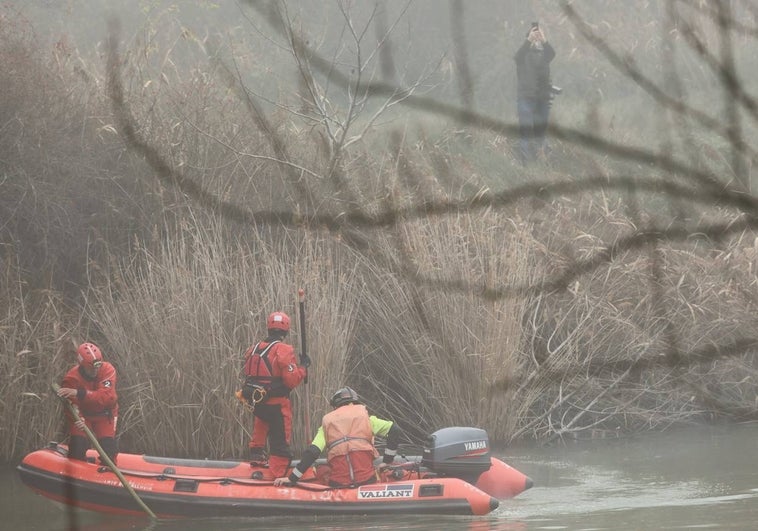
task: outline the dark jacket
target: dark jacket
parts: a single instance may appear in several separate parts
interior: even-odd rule
[[[517,94],[519,99],[540,100],[548,100],[550,96],[551,83],[550,72],[550,63],[556,55],[555,50],[548,42],[544,42],[542,50],[533,48],[528,40],[526,39],[515,55],[517,78]]]

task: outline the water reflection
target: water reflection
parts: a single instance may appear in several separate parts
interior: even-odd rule
[[[497,513],[510,520],[530,522],[529,529],[550,527],[560,522],[559,527],[613,529],[624,527],[644,528],[643,521],[650,520],[650,528],[709,527],[753,528],[753,514],[758,508],[758,424],[733,427],[688,429],[630,440],[607,441],[548,450],[532,450],[524,454],[518,466],[533,478],[536,486],[514,500],[502,503]]]
[[[296,519],[266,518],[253,520],[247,519],[197,519],[190,521],[175,520],[150,522],[142,518],[117,518],[106,516],[97,516],[94,521],[78,524],[67,529],[79,531],[176,531],[220,529],[227,531],[249,530],[253,527],[273,531],[301,531],[305,529],[309,531],[389,531],[406,530],[429,531],[430,529],[472,531],[523,531],[527,529],[527,524],[522,522],[507,522],[500,518],[496,518],[489,520],[481,519],[445,517],[435,518],[434,527],[430,527],[430,518],[409,517],[401,518],[388,517],[379,522],[367,522],[365,517],[336,518],[320,523],[314,522],[313,518],[300,520]]]

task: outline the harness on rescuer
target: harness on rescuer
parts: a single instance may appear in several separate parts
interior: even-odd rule
[[[254,386],[257,387],[254,389],[250,400],[244,397],[243,390],[237,390],[235,393],[235,397],[244,405],[249,408],[254,410],[256,404],[264,401],[267,393],[264,387],[258,386]]]
[[[287,390],[280,378],[272,377],[273,369],[267,355],[271,348],[280,342],[278,339],[270,343],[264,348],[260,348],[260,344],[256,346],[246,362],[246,370],[247,376],[241,390],[237,391],[235,395],[238,399],[249,407],[254,408],[256,404],[263,403],[271,396],[285,396]],[[255,376],[249,374],[252,370],[252,364],[255,364]],[[261,371],[261,364],[265,367],[265,371]]]

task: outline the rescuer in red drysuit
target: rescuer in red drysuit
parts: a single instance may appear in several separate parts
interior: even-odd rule
[[[91,447],[84,429],[84,424],[89,428],[106,454],[115,462],[118,451],[115,435],[118,416],[118,399],[116,389],[117,376],[114,366],[105,360],[98,346],[86,341],[77,348],[78,364],[69,370],[64,377],[57,393],[60,397],[68,399],[77,407],[81,420],[80,424],[68,413],[70,439],[68,455],[71,459],[86,460],[86,451]]]
[[[254,419],[253,430],[249,445],[251,464],[255,466],[269,466],[268,477],[274,478],[285,474],[293,456],[290,445],[292,432],[292,411],[290,397],[290,391],[296,387],[305,379],[310,360],[307,356],[300,356],[300,367],[297,363],[293,347],[283,341],[290,331],[290,320],[287,314],[282,312],[273,312],[267,319],[268,338],[250,347],[245,353],[245,363],[243,371],[245,382],[241,393],[243,398],[254,407]],[[266,459],[264,448],[268,438],[270,458]]]

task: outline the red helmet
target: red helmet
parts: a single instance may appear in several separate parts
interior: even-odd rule
[[[101,352],[98,346],[89,342],[85,342],[78,347],[77,351],[79,364],[87,368],[94,369],[92,370],[99,368],[102,363],[103,357]]]
[[[282,312],[274,312],[269,315],[267,322],[267,330],[280,330],[285,332],[289,332],[290,328],[290,318],[286,313]]]

